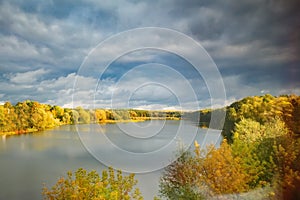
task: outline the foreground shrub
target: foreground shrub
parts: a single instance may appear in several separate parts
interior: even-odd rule
[[[137,182],[134,178],[134,173],[124,177],[119,169],[115,175],[115,171],[111,168],[109,168],[108,173],[105,169],[102,173],[102,177],[95,171],[88,172],[80,167],[74,174],[72,172],[68,172],[66,178],[62,177],[58,180],[56,184],[50,189],[44,186],[43,191],[44,199],[57,200],[71,200],[75,199],[86,200],[108,200],[106,199],[115,200],[127,200],[131,199],[142,200],[143,198],[138,188],[134,188]]]

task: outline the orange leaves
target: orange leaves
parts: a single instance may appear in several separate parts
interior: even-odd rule
[[[212,146],[208,146],[206,151],[200,149],[199,144],[195,141],[195,156],[188,152],[183,152],[181,156],[175,162],[168,166],[160,182],[160,190],[161,196],[166,197],[169,199],[176,199],[188,196],[192,199],[202,199],[204,196],[209,197],[221,194],[227,194],[245,192],[248,188],[248,177],[242,167],[240,158],[233,155],[230,145],[229,145],[225,139],[219,149]]]
[[[247,176],[244,172],[240,164],[241,163],[239,158],[233,156],[231,147],[227,143],[225,139],[221,145],[219,149],[211,148],[203,162],[203,168],[205,172],[205,176],[204,180],[208,185],[211,189],[214,194],[224,194],[241,192],[246,191],[248,187],[247,184]]]

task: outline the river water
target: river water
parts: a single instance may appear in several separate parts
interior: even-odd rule
[[[129,172],[135,172],[138,182],[138,186],[146,200],[151,199],[158,193],[158,186],[160,177],[164,166],[168,165],[175,157],[176,149],[178,145],[184,143],[186,147],[192,146],[194,140],[196,139],[201,146],[212,143],[218,146],[221,139],[219,131],[207,129],[201,129],[190,122],[182,120],[180,121],[171,121],[156,120],[136,123],[125,123],[101,125],[94,124],[86,125],[67,125],[58,127],[51,130],[43,131],[35,133],[6,137],[2,137],[0,143],[0,199],[8,199],[12,200],[27,199],[42,199],[41,191],[44,183],[49,187],[53,185],[60,176],[65,176],[68,170],[74,171],[81,167],[89,170],[96,170],[100,172],[110,166]]]

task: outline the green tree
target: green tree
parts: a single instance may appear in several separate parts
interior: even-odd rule
[[[274,161],[274,146],[279,138],[284,136],[288,134],[289,132],[284,123],[279,117],[276,117],[263,125],[251,119],[243,119],[238,123],[236,124],[234,132],[234,141],[232,145],[233,152],[235,156],[241,159],[244,170],[248,175],[248,185],[252,188],[264,186],[272,183],[273,180],[276,173],[274,170],[277,164]]]
[[[262,177],[264,171],[266,171],[265,166],[265,161],[261,160],[260,159],[258,155],[256,153],[256,149],[258,145],[258,143],[254,143],[246,142],[245,141],[240,139],[236,137],[235,136],[234,141],[232,145],[231,143],[232,153],[234,157],[238,157],[240,160],[240,164],[242,168],[244,174],[246,174],[247,178],[247,184],[251,190],[252,189],[262,187],[267,185],[268,183]]]

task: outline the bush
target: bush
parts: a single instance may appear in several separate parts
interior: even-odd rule
[[[115,176],[115,171],[111,168],[109,168],[108,173],[105,169],[102,173],[102,177],[95,171],[88,172],[80,167],[74,174],[72,172],[68,172],[66,178],[62,177],[58,180],[56,184],[50,189],[44,186],[43,191],[44,199],[57,200],[69,200],[73,199],[88,200],[104,200],[108,199],[113,200],[127,200],[131,199],[142,200],[143,198],[140,193],[139,189],[134,187],[138,182],[134,179],[134,174],[129,174],[131,175],[122,177],[122,173],[119,169]]]

